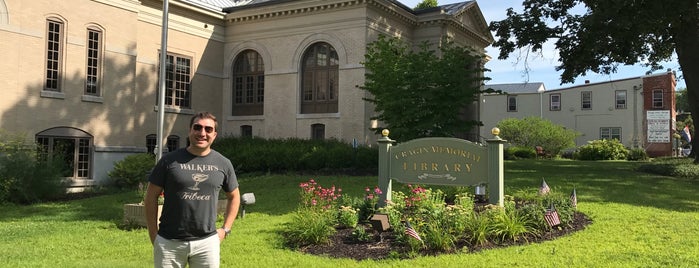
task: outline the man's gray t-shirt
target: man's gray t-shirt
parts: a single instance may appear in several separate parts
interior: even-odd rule
[[[196,240],[208,237],[216,233],[217,205],[219,191],[231,192],[238,187],[237,178],[230,160],[213,150],[206,156],[197,156],[190,153],[184,148],[164,155],[154,168],[149,178],[150,183],[163,187],[165,197],[160,222],[158,234],[166,239],[189,240]]]

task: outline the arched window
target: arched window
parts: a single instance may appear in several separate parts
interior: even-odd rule
[[[103,38],[103,31],[101,28],[94,26],[87,27],[86,54],[86,68],[85,95],[97,96],[101,96],[102,92],[100,90],[102,68]]]
[[[157,145],[157,135],[155,134],[148,134],[146,137],[146,143],[147,153],[151,154],[155,154],[155,149]]]
[[[46,54],[45,63],[46,63],[45,70],[44,90],[49,91],[61,92],[61,86],[63,73],[63,52],[65,44],[64,32],[65,24],[62,20],[52,17],[46,20],[46,47],[45,56]]]
[[[250,50],[245,50],[236,57],[233,68],[233,94],[232,115],[236,116],[255,115],[262,115],[264,106],[264,65],[262,57],[256,51]]]
[[[302,72],[301,113],[305,114],[316,113],[338,113],[338,55],[335,49],[329,43],[320,42],[312,45],[308,49],[304,54],[302,60]]]
[[[92,136],[84,131],[78,129],[66,127],[58,127],[45,130],[37,134],[36,139],[37,143],[40,147],[40,153],[43,157],[52,156],[61,156],[65,164],[61,175],[64,177],[78,179],[91,179],[92,153]]]

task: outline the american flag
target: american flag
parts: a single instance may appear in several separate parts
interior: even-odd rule
[[[409,236],[414,238],[418,240],[418,241],[422,241],[421,237],[419,235],[415,229],[413,229],[409,222],[406,221],[406,225],[405,234],[409,235]]]
[[[559,216],[553,205],[548,209],[546,211],[544,217],[546,222],[549,227],[551,227],[561,224]]]
[[[577,208],[577,196],[575,188],[574,188],[571,194],[570,198],[571,204],[573,208]]]
[[[548,194],[550,192],[550,188],[547,184],[544,179],[542,179],[542,183],[539,189],[539,194],[544,195],[544,194]]]

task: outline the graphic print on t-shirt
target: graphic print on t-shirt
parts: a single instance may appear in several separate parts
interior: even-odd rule
[[[199,183],[204,181],[208,179],[208,175],[207,174],[195,173],[193,174],[192,175],[192,179],[194,180],[195,184],[192,186],[188,187],[188,189],[196,191],[200,190],[198,187]]]

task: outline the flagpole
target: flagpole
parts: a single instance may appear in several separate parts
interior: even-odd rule
[[[168,17],[169,1],[165,0],[163,2],[163,9],[161,33],[160,65],[159,72],[159,79],[158,104],[157,131],[156,155],[156,163],[162,156],[163,140],[164,132],[163,134],[164,117],[165,93],[167,62],[166,64],[167,54],[167,44],[168,22]]]

